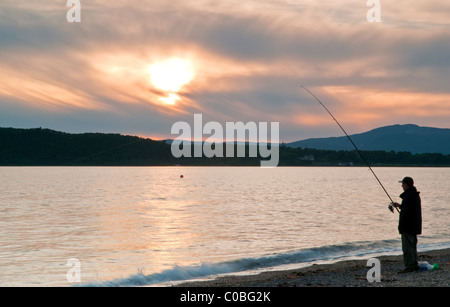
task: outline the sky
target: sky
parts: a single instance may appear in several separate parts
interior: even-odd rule
[[[279,122],[281,141],[289,142],[314,137],[341,136],[342,132],[328,115],[300,85],[305,86],[324,102],[349,134],[359,133],[385,125],[404,124],[450,128],[450,2],[446,0],[414,0],[380,1],[380,22],[369,22],[367,18],[369,7],[366,0],[319,1],[305,0],[114,0],[80,0],[80,22],[68,22],[67,13],[76,6],[67,6],[66,0],[1,0],[0,5],[0,127],[31,128],[39,127],[74,133],[91,132],[119,133],[159,139],[173,138],[170,127],[181,120],[193,124],[194,114],[202,114],[204,121],[227,122]]]

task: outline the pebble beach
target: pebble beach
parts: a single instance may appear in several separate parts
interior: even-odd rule
[[[367,272],[372,268],[367,265],[367,260],[351,260],[338,262],[331,264],[315,264],[304,268],[285,271],[276,271],[264,272],[257,275],[239,276],[224,276],[213,280],[205,281],[193,281],[180,284],[173,286],[182,287],[450,287],[450,249],[428,251],[419,253],[419,261],[425,261],[431,264],[436,263],[440,264],[438,270],[412,272],[399,274],[404,267],[402,255],[376,257],[381,263],[381,282],[369,282],[367,279]]]

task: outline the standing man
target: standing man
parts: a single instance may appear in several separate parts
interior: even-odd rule
[[[404,191],[400,196],[402,200],[402,204],[393,203],[393,206],[399,208],[400,212],[398,230],[401,235],[405,269],[399,272],[403,273],[411,272],[419,270],[417,252],[417,235],[421,234],[422,230],[421,197],[420,199],[419,193],[414,185],[414,180],[410,177],[406,177],[399,183],[402,183],[402,187]]]

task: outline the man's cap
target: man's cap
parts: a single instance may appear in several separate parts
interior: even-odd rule
[[[409,186],[413,186],[414,184],[414,180],[410,177],[404,177],[403,180],[399,181],[399,183],[404,183],[408,185]]]

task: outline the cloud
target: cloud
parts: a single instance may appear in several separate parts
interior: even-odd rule
[[[450,41],[447,16],[448,4],[433,0],[425,6],[419,1],[382,2],[382,23],[368,23],[365,18],[368,9],[363,1],[262,1],[211,1],[207,0],[185,1],[82,1],[82,22],[69,24],[65,19],[67,7],[59,1],[18,1],[6,0],[0,4],[0,104],[19,122],[33,122],[24,110],[31,110],[44,121],[54,123],[56,130],[76,129],[77,125],[103,131],[110,129],[150,135],[168,134],[172,122],[191,119],[193,113],[202,112],[208,120],[280,121],[281,139],[291,140],[334,133],[336,128],[321,117],[328,118],[298,86],[303,83],[336,109],[337,116],[355,133],[381,125],[405,121],[442,126],[448,125],[450,96],[448,85]],[[195,78],[177,94],[182,98],[175,106],[169,107],[159,99],[168,94],[152,86],[146,68],[151,64],[172,57],[187,59],[195,66]]]

